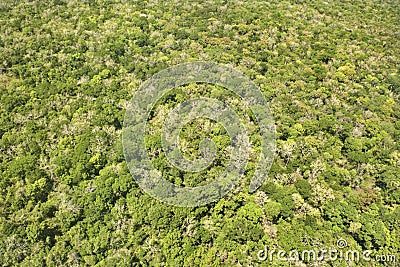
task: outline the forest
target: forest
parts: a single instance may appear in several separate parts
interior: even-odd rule
[[[278,0],[233,1],[223,0],[188,1],[91,0],[1,0],[0,9],[0,266],[349,266],[398,266],[400,259],[400,70],[400,2],[396,0]],[[192,187],[212,182],[226,169],[230,156],[230,136],[220,122],[206,118],[195,119],[185,125],[179,134],[180,149],[185,158],[192,160],[202,157],[201,142],[206,138],[215,144],[215,157],[209,167],[197,172],[185,172],[170,164],[163,149],[161,132],[168,115],[178,104],[196,97],[215,98],[227,104],[243,121],[251,146],[243,176],[236,187],[218,200],[200,206],[180,207],[159,201],[144,191],[132,175],[124,154],[123,135],[125,114],[137,90],[154,75],[172,66],[197,61],[212,62],[232,67],[245,75],[260,89],[270,108],[276,131],[276,151],[265,181],[254,193],[247,189],[256,169],[261,149],[259,128],[253,114],[237,95],[218,85],[192,82],[172,89],[157,102],[148,118],[144,140],[149,157],[159,173],[175,186]],[[330,248],[342,251],[368,252],[369,259],[308,259],[269,257],[271,251],[318,251]]]

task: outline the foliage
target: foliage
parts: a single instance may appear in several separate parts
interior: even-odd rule
[[[287,266],[288,262],[259,262],[257,252],[265,247],[302,250],[323,246],[334,246],[339,238],[345,238],[351,249],[370,249],[374,255],[399,253],[400,249],[400,158],[398,141],[400,137],[399,2],[386,0],[320,1],[141,1],[82,0],[22,1],[2,0],[0,7],[0,266],[268,266]],[[217,144],[217,157],[211,168],[199,173],[185,173],[169,165],[161,150],[160,129],[166,115],[176,104],[196,96],[209,96],[225,101],[240,114],[250,135],[252,146],[246,177],[238,188],[217,202],[197,208],[178,208],[158,202],[139,189],[129,172],[122,153],[121,132],[125,108],[138,86],[158,71],[172,65],[195,60],[212,61],[231,65],[244,73],[257,84],[270,104],[276,122],[278,151],[266,183],[252,195],[246,191],[260,148],[257,125],[238,97],[217,86],[191,84],[177,88],[158,103],[149,122],[146,140],[153,162],[174,184],[190,186],[207,183],[223,171],[229,156],[229,138],[221,125],[210,120],[198,120],[186,125],[181,134],[182,149],[186,156],[195,158],[201,155],[197,144],[206,136]],[[383,262],[356,263],[362,266],[384,266]],[[320,266],[332,266],[333,262],[322,262]]]

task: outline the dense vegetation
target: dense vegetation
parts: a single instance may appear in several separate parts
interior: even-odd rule
[[[89,266],[265,266],[290,266],[286,261],[260,262],[256,253],[265,247],[302,250],[319,246],[334,247],[339,238],[344,238],[352,249],[373,251],[373,255],[393,254],[400,258],[400,156],[398,140],[400,136],[400,3],[394,0],[230,1],[76,1],[72,0],[20,1],[3,0],[0,4],[0,260],[1,266]],[[212,61],[230,65],[242,71],[260,87],[273,112],[277,129],[277,154],[269,175],[270,181],[251,195],[241,186],[216,203],[196,208],[180,208],[164,204],[145,194],[133,180],[127,168],[122,150],[121,134],[126,106],[138,86],[153,74],[169,66],[195,60]],[[159,149],[160,139],[157,131],[166,111],[178,102],[195,95],[218,96],[242,110],[235,98],[221,88],[199,84],[190,84],[174,91],[161,102],[151,121],[147,144],[157,166],[176,184],[192,186],[213,178],[223,167],[229,138],[217,122],[196,120],[182,131],[183,151],[188,157],[198,157],[197,140],[209,135],[218,145],[217,160],[206,174],[181,173],[168,167]],[[253,135],[253,145],[257,145],[257,127],[250,122],[251,113],[246,119]],[[347,266],[346,262],[322,262],[319,266]],[[380,266],[380,262],[362,262],[353,265]],[[248,168],[249,174],[254,167],[250,161]]]

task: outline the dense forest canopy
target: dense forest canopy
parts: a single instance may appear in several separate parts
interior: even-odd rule
[[[257,254],[266,247],[270,249],[301,250],[329,247],[337,248],[337,240],[346,240],[348,249],[371,252],[371,256],[394,255],[400,260],[400,155],[398,142],[400,135],[400,2],[395,0],[227,1],[147,1],[75,0],[23,1],[1,0],[0,8],[0,265],[8,266],[289,266],[289,262],[279,260],[261,261]],[[227,64],[246,74],[261,90],[268,102],[275,119],[277,152],[266,182],[254,194],[245,190],[259,154],[259,132],[251,114],[235,95],[218,86],[193,83],[176,88],[158,102],[149,121],[145,142],[154,165],[174,184],[186,186],[201,185],[214,179],[223,170],[229,154],[229,137],[219,122],[200,118],[186,125],[179,136],[183,154],[193,159],[200,155],[199,142],[207,136],[216,144],[216,158],[211,168],[199,173],[184,173],[170,166],[161,152],[160,128],[168,113],[176,104],[196,96],[207,96],[225,101],[241,115],[253,145],[245,177],[239,186],[219,201],[199,207],[185,208],[168,205],[154,199],[141,190],[130,174],[124,157],[121,137],[125,111],[137,88],[154,74],[170,66],[199,60]],[[394,266],[393,262],[353,262],[353,266]],[[319,266],[348,266],[349,262],[322,260]],[[308,266],[313,262],[296,262]]]

